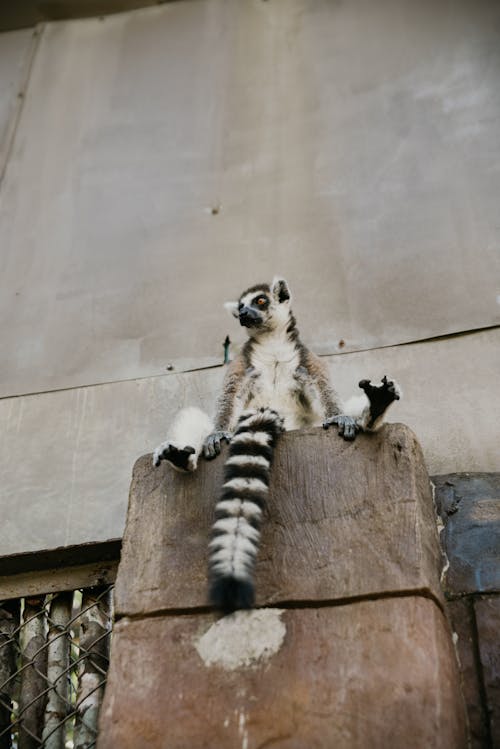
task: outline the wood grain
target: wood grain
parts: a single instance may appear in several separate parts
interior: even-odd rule
[[[481,676],[479,675],[476,661],[475,652],[477,646],[474,621],[473,602],[466,599],[447,602],[446,608],[449,615],[453,629],[458,638],[456,643],[462,688],[467,710],[470,735],[470,743],[471,749],[483,749],[488,746],[488,718],[482,698]]]
[[[285,610],[280,617],[286,631],[281,648],[265,661],[230,671],[220,665],[205,665],[195,646],[215,621],[214,615],[161,616],[134,621],[123,619],[117,624],[114,636],[111,667],[101,719],[98,749],[187,749],[220,749],[278,747],[282,749],[386,749],[392,747],[455,749],[467,746],[464,713],[455,658],[446,621],[439,607],[429,599],[410,597],[315,609]]]
[[[329,601],[416,591],[440,598],[439,574],[441,558],[429,483],[419,444],[411,431],[403,425],[392,424],[374,435],[360,435],[354,443],[346,443],[330,430],[315,429],[285,433],[280,439],[276,453],[270,496],[256,573],[257,601],[260,605],[288,601]],[[194,475],[180,475],[164,464],[155,470],[148,455],[139,459],[134,467],[126,529],[116,587],[116,604],[118,616],[206,606],[207,546],[215,501],[220,488],[224,455],[212,463],[202,462]]]

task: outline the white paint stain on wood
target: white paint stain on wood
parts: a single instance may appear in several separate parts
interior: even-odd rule
[[[238,611],[219,620],[210,627],[195,643],[195,647],[206,666],[217,666],[230,671],[242,668],[260,665],[268,660],[278,652],[282,646],[286,632],[286,625],[280,620],[284,610],[276,609],[262,609],[249,611]]]

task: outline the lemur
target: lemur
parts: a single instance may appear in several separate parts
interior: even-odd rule
[[[184,409],[173,422],[169,439],[156,449],[153,459],[155,467],[164,459],[179,471],[195,471],[200,454],[211,460],[220,453],[222,440],[229,443],[222,490],[216,507],[209,552],[210,601],[216,607],[226,612],[254,606],[254,588],[253,579],[263,513],[269,493],[270,471],[276,439],[281,431],[321,425],[326,429],[335,424],[344,440],[354,440],[358,431],[374,431],[381,426],[385,412],[392,402],[400,398],[400,390],[395,382],[384,377],[380,385],[372,385],[369,380],[360,380],[359,387],[365,392],[343,405],[331,384],[326,365],[301,342],[292,309],[290,289],[284,278],[275,278],[271,284],[258,284],[245,290],[237,301],[225,305],[247,330],[248,338],[240,353],[227,367],[223,387],[217,403],[215,422],[197,408]]]

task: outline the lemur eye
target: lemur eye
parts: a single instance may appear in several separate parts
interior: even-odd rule
[[[266,303],[266,299],[264,297],[260,297],[259,299],[258,297],[257,304],[260,306],[264,305]]]

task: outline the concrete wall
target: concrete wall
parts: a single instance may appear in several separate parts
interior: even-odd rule
[[[283,273],[291,283],[303,338],[328,360],[341,391],[347,396],[360,378],[390,374],[400,379],[406,398],[392,413],[418,432],[431,473],[497,469],[500,405],[489,392],[500,368],[500,227],[497,216],[500,185],[500,6],[493,2],[409,2],[354,0],[348,3],[296,0],[187,0],[98,19],[48,23],[36,30],[0,34],[0,163],[5,166],[0,192],[0,267],[2,475],[0,549],[6,554],[118,537],[123,530],[130,470],[135,458],[163,439],[167,422],[179,405],[193,402],[210,408],[222,374],[220,363],[223,337],[242,338],[221,307],[249,283]],[[416,343],[453,333],[447,340]]]

